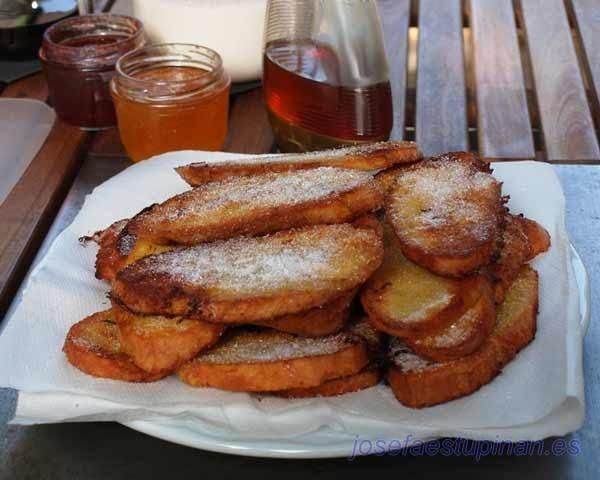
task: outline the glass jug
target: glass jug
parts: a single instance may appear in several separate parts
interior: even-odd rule
[[[392,98],[382,31],[375,0],[268,0],[263,63],[263,86],[267,108],[278,146],[283,151],[308,151],[360,143],[369,143],[388,139],[392,126]]]

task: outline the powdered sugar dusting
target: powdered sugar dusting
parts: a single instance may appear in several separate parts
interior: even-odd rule
[[[350,146],[342,148],[323,151],[289,154],[249,156],[243,158],[229,159],[217,158],[209,162],[201,162],[188,165],[188,167],[229,167],[237,165],[255,165],[284,164],[288,163],[293,164],[299,164],[314,163],[321,164],[324,160],[329,161],[337,159],[343,162],[344,158],[350,156],[367,156],[375,154],[380,151],[389,151],[397,149],[415,150],[415,161],[419,153],[416,144],[417,143],[404,141],[389,141],[385,142],[380,142]]]
[[[453,161],[449,158],[427,163],[414,168],[410,168],[400,173],[394,187],[389,204],[388,213],[396,228],[407,234],[426,235],[433,230],[451,232],[454,226],[456,238],[450,236],[439,239],[445,244],[454,241],[458,243],[466,238],[472,241],[482,243],[492,240],[497,233],[498,217],[492,209],[496,205],[500,205],[500,185],[490,173],[479,170],[474,164],[464,161]]]
[[[473,329],[481,328],[478,322],[474,321],[480,312],[479,308],[476,306],[470,309],[453,323],[438,334],[423,338],[415,341],[416,344],[428,345],[439,348],[449,348],[458,346],[473,334]]]
[[[321,200],[332,195],[349,191],[373,181],[371,176],[364,172],[323,167],[315,169],[280,173],[270,173],[254,176],[234,177],[221,181],[206,184],[179,195],[142,215],[147,217],[155,215],[161,221],[173,221],[183,218],[194,216],[194,220],[202,223],[219,220],[221,214],[234,215],[260,209],[283,207]],[[204,216],[205,222],[201,221]]]
[[[239,330],[227,335],[214,347],[196,357],[195,361],[203,363],[235,363],[244,362],[248,363],[269,362],[321,355],[333,354],[357,342],[354,338],[344,333],[318,338],[311,338],[299,337],[279,332],[269,331],[249,331]]]
[[[389,356],[393,363],[404,372],[417,372],[422,371],[436,364],[434,362],[427,360],[415,354],[404,344],[398,338],[392,338],[389,347]]]
[[[176,250],[144,258],[131,266],[146,275],[166,274],[185,285],[210,288],[233,295],[242,295],[246,293],[258,294],[285,289],[332,289],[343,282],[343,288],[350,288],[366,279],[365,275],[373,269],[381,247],[375,234],[369,230],[357,229],[348,224],[319,226],[257,238],[243,237]]]

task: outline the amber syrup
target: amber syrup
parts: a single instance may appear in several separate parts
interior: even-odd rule
[[[263,83],[267,107],[279,147],[285,151],[306,151],[348,144],[386,140],[392,128],[392,112],[391,89],[388,81],[371,85],[352,88],[344,86],[340,71],[339,59],[331,49],[313,42],[296,43],[274,42],[265,49]]]

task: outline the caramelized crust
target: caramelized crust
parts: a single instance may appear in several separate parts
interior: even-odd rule
[[[489,267],[495,282],[495,301],[499,304],[503,302],[507,290],[518,275],[522,267],[531,257],[531,248],[519,217],[510,214],[506,214],[505,219],[505,227],[500,241],[501,245],[497,260]]]
[[[178,374],[182,381],[196,387],[210,387],[233,391],[264,392],[313,387],[321,384],[330,379],[356,374],[368,364],[367,350],[363,341],[357,336],[345,333],[324,337],[308,339],[270,330],[258,331],[238,330],[228,332],[216,346],[179,368]]]
[[[382,375],[381,370],[376,367],[369,367],[356,374],[326,381],[322,384],[315,387],[303,388],[297,388],[278,392],[278,396],[286,398],[331,397],[366,389],[376,385],[381,381]]]
[[[451,153],[424,161],[399,173],[386,198],[386,215],[399,239],[403,253],[415,263],[443,276],[462,277],[490,263],[496,251],[496,243],[501,231],[504,210],[500,183],[491,175],[489,166],[472,155],[464,153]]]
[[[203,320],[227,323],[251,323],[302,312],[325,304],[363,283],[381,263],[383,256],[383,243],[377,232],[369,228],[356,228],[349,224],[322,225],[281,232],[268,236],[256,238],[243,237],[220,242],[179,249],[144,258],[120,271],[113,283],[111,295],[131,310],[139,313],[194,317]]]
[[[318,224],[330,224],[350,222],[358,216],[382,208],[383,196],[371,175],[365,172],[328,168],[318,168],[313,170],[271,173],[249,177],[236,177],[204,185],[175,196],[162,203],[146,209],[131,220],[126,227],[128,233],[142,239],[146,239],[154,243],[190,245],[241,236],[255,236],[288,229]]]
[[[536,256],[549,250],[551,243],[551,239],[549,234],[540,224],[535,221],[522,216],[516,216],[515,219],[520,225],[527,238],[530,249],[530,255],[527,259],[528,261],[536,257]]]
[[[502,235],[500,252],[496,261],[491,265],[490,270],[495,281],[495,297],[496,303],[502,303],[507,290],[518,275],[523,265],[534,258],[539,254],[548,250],[550,246],[550,237],[547,231],[536,222],[520,215],[516,216],[508,213],[505,217],[505,228]]]
[[[299,313],[287,315],[270,320],[253,322],[256,325],[267,327],[280,331],[306,337],[319,337],[333,334],[342,330],[345,325],[350,313],[350,306],[356,293],[356,288],[350,292],[345,293],[336,299],[322,306],[318,307]]]
[[[106,310],[89,316],[72,326],[67,335],[63,349],[68,361],[74,366],[83,372],[92,376],[132,382],[146,382],[155,381],[165,376],[165,372],[149,373],[139,368],[123,350],[120,342],[117,328],[112,310]]]
[[[449,326],[458,319],[469,309],[475,305],[489,286],[488,278],[483,275],[478,275],[462,279],[453,279],[438,276],[411,262],[403,255],[397,237],[386,224],[384,237],[385,249],[384,262],[364,286],[361,295],[361,302],[370,319],[377,328],[391,335],[406,337],[431,334]]]
[[[127,224],[128,220],[124,219],[113,223],[109,227],[104,230],[97,232],[92,237],[82,237],[83,241],[95,241],[99,246],[96,259],[96,270],[95,274],[96,278],[110,282],[114,279],[116,272],[125,266],[127,255],[120,252],[118,248],[118,240],[121,233]]]
[[[223,326],[186,318],[178,317],[148,316],[134,314],[120,305],[113,303],[113,309],[123,350],[127,353],[138,367],[150,373],[171,372],[187,361],[195,357],[198,353],[214,344],[225,330]]]
[[[491,288],[486,291],[474,306],[468,310],[454,322],[448,326],[433,334],[420,337],[404,337],[404,342],[415,353],[424,358],[440,362],[452,360],[466,356],[477,350],[490,334],[496,322],[496,310]]]
[[[538,304],[538,279],[537,272],[526,265],[509,289],[504,302],[498,310],[497,321],[493,331],[480,348],[470,355],[452,361],[436,363],[417,356],[398,340],[393,341],[390,351],[392,366],[388,372],[388,381],[396,397],[403,405],[414,408],[422,408],[449,401],[473,393],[498,375],[503,367],[515,357],[518,352],[532,341],[535,335]]]
[[[177,173],[190,185],[195,186],[236,176],[256,175],[268,172],[284,172],[317,168],[322,167],[331,167],[369,171],[385,169],[398,164],[415,162],[422,158],[422,154],[415,142],[393,141],[347,147],[339,149],[299,154],[270,155],[256,156],[249,158],[225,159],[207,163],[197,163],[177,168]]]

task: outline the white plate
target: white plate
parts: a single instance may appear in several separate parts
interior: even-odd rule
[[[215,452],[258,457],[283,458],[325,458],[350,457],[353,453],[356,437],[329,429],[324,429],[305,435],[292,438],[280,438],[252,440],[227,432],[217,430],[206,425],[197,420],[170,419],[159,422],[136,420],[121,423],[126,426],[140,432],[168,441],[186,446]],[[586,334],[590,321],[590,291],[589,278],[584,265],[575,248],[571,244],[571,259],[578,288],[579,299],[580,319],[583,335]],[[392,439],[382,439],[389,443]]]

